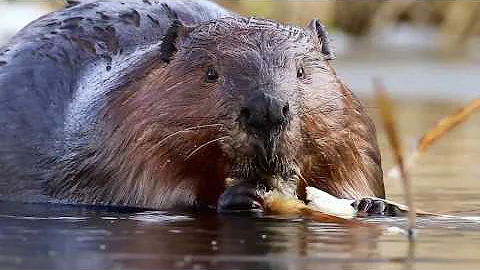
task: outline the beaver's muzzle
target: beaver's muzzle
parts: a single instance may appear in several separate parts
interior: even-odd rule
[[[288,125],[290,118],[290,110],[288,102],[283,101],[269,94],[259,92],[251,96],[248,100],[245,107],[242,108],[239,118],[240,124],[253,139],[252,143],[257,155],[257,163],[267,171],[271,168],[273,168],[276,161],[275,158],[279,139],[279,135]]]

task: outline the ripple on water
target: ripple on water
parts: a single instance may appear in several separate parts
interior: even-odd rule
[[[161,223],[171,222],[186,221],[193,220],[193,218],[185,215],[177,215],[164,211],[148,211],[140,213],[139,213],[129,217],[130,220],[140,221],[144,222]]]
[[[11,215],[1,215],[0,213],[0,218],[16,219],[23,220],[54,220],[73,221],[83,221],[88,219],[88,217],[79,217],[63,216],[59,216],[39,217],[31,216]]]

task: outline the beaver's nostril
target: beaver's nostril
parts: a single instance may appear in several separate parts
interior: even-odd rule
[[[282,113],[284,117],[288,118],[290,111],[288,102],[282,109]]]
[[[240,117],[241,121],[245,121],[246,123],[250,117],[250,110],[247,108],[242,108],[240,112],[239,119]]]

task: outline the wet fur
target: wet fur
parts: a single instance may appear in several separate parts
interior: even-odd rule
[[[194,24],[225,16],[236,16],[209,1],[177,1],[163,1],[72,1],[69,8],[51,13],[38,19],[19,32],[11,41],[0,49],[0,147],[0,199],[6,200],[101,203],[122,202],[108,197],[99,197],[116,191],[99,191],[103,186],[96,183],[109,177],[114,165],[92,169],[102,156],[94,154],[109,140],[105,138],[100,114],[107,96],[124,86],[127,82],[140,79],[152,66],[162,63],[160,45],[173,20],[171,16],[172,10],[184,24]],[[68,183],[72,179],[82,179],[82,185],[94,185],[85,188],[89,192],[95,190],[88,199],[72,190],[67,197],[64,187],[77,185]]]
[[[192,28],[186,27],[178,37],[174,34],[174,53],[166,59],[163,46],[146,44],[144,50],[131,58],[143,59],[114,72],[125,74],[119,78],[109,78],[105,81],[110,87],[92,99],[81,95],[82,87],[71,89],[77,97],[70,106],[71,118],[60,117],[55,125],[46,125],[45,139],[39,140],[40,150],[35,151],[24,148],[25,153],[15,155],[19,158],[38,154],[40,158],[31,160],[32,176],[17,173],[12,176],[27,179],[38,178],[39,187],[33,190],[52,198],[79,203],[127,205],[154,208],[167,208],[177,206],[191,206],[196,203],[214,205],[225,188],[225,178],[259,182],[269,188],[284,186],[294,194],[293,186],[304,184],[313,185],[338,197],[359,198],[366,196],[384,197],[380,158],[373,125],[358,101],[336,76],[316,32],[256,19],[226,18],[208,22]],[[249,95],[260,90],[290,102],[292,116],[285,130],[258,140],[249,135],[238,121],[238,114]],[[221,75],[218,83],[205,83],[205,67],[214,65]],[[265,164],[264,154],[255,147],[259,142],[272,148],[273,164]],[[301,82],[295,77],[298,65],[304,65],[308,75]],[[38,115],[40,123],[45,123],[47,114],[40,109]],[[19,172],[24,170],[19,161],[9,163]],[[69,78],[80,81],[90,78],[92,74]],[[67,125],[63,132],[57,133],[58,129],[62,130],[62,119]],[[86,100],[87,104],[78,108],[78,102]],[[87,79],[83,87],[93,86]],[[170,24],[175,20],[166,14]],[[273,184],[270,179],[282,179]],[[86,117],[78,118],[77,111]],[[114,50],[122,50],[121,43]],[[135,25],[135,13],[132,18]]]
[[[365,196],[384,196],[379,157],[373,125],[354,96],[338,79],[329,64],[317,58],[322,66],[307,82],[298,82],[296,78],[282,77],[282,66],[290,65],[288,57],[277,52],[291,53],[298,50],[291,41],[303,42],[300,52],[311,50],[315,54],[315,40],[298,29],[285,27],[254,19],[221,19],[193,30],[179,45],[179,51],[168,65],[162,63],[153,66],[146,77],[125,86],[119,91],[112,94],[98,118],[105,121],[100,126],[105,133],[102,137],[107,138],[99,152],[94,153],[96,162],[88,162],[89,170],[103,172],[110,171],[110,175],[90,176],[86,179],[112,179],[93,184],[83,182],[83,178],[68,179],[68,185],[58,192],[60,184],[53,184],[58,196],[69,198],[72,194],[79,194],[77,200],[146,206],[156,208],[192,205],[196,200],[212,205],[225,188],[224,182],[227,177],[235,179],[272,178],[258,160],[258,154],[252,147],[255,142],[240,125],[237,118],[246,96],[260,85],[266,91],[295,98],[292,108],[295,113],[287,129],[277,138],[265,138],[269,140],[277,140],[276,161],[272,171],[282,179],[298,184],[299,178],[306,179],[309,185],[314,185],[339,197],[358,198]],[[214,63],[223,75],[220,85],[204,82],[205,68]],[[196,151],[199,146],[219,138],[223,138]],[[240,34],[224,36],[232,30]],[[281,183],[264,183],[278,187]],[[223,40],[218,44],[212,40]],[[221,70],[226,65],[229,69]]]

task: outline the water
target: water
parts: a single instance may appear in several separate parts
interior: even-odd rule
[[[437,144],[425,155],[420,158],[412,171],[417,205],[425,210],[453,214],[468,218],[420,218],[415,242],[410,243],[405,236],[392,228],[405,228],[405,218],[381,218],[363,220],[372,226],[348,227],[332,224],[325,224],[299,219],[281,219],[273,217],[219,216],[207,213],[202,214],[167,212],[136,212],[134,208],[120,211],[109,209],[54,205],[0,203],[0,264],[2,269],[320,269],[480,269],[478,250],[480,246],[480,171],[478,164],[480,153],[478,138],[480,131],[480,118],[477,114]],[[406,145],[411,148],[416,138],[436,121],[460,105],[452,102],[434,103],[425,102],[399,101],[396,105],[400,129]],[[401,187],[397,181],[386,181],[388,198],[403,202]],[[379,137],[384,156],[385,168],[389,168],[392,164],[385,138],[379,125]],[[378,111],[373,103],[367,102],[369,112],[378,123]]]
[[[282,220],[271,218],[233,217],[218,217],[214,215],[195,216],[191,214],[177,214],[161,212],[139,213],[106,213],[101,211],[75,208],[48,209],[36,206],[22,207],[17,206],[14,216],[1,215],[0,243],[1,247],[0,263],[3,269],[211,269],[316,269],[408,269],[475,268],[480,265],[480,260],[474,255],[480,240],[479,223],[456,220],[420,219],[416,242],[409,244],[404,235],[385,233],[381,227],[405,225],[404,219],[386,219],[368,220],[380,225],[362,228],[346,228],[338,225],[322,224],[301,220]],[[18,212],[31,212],[28,216]]]

